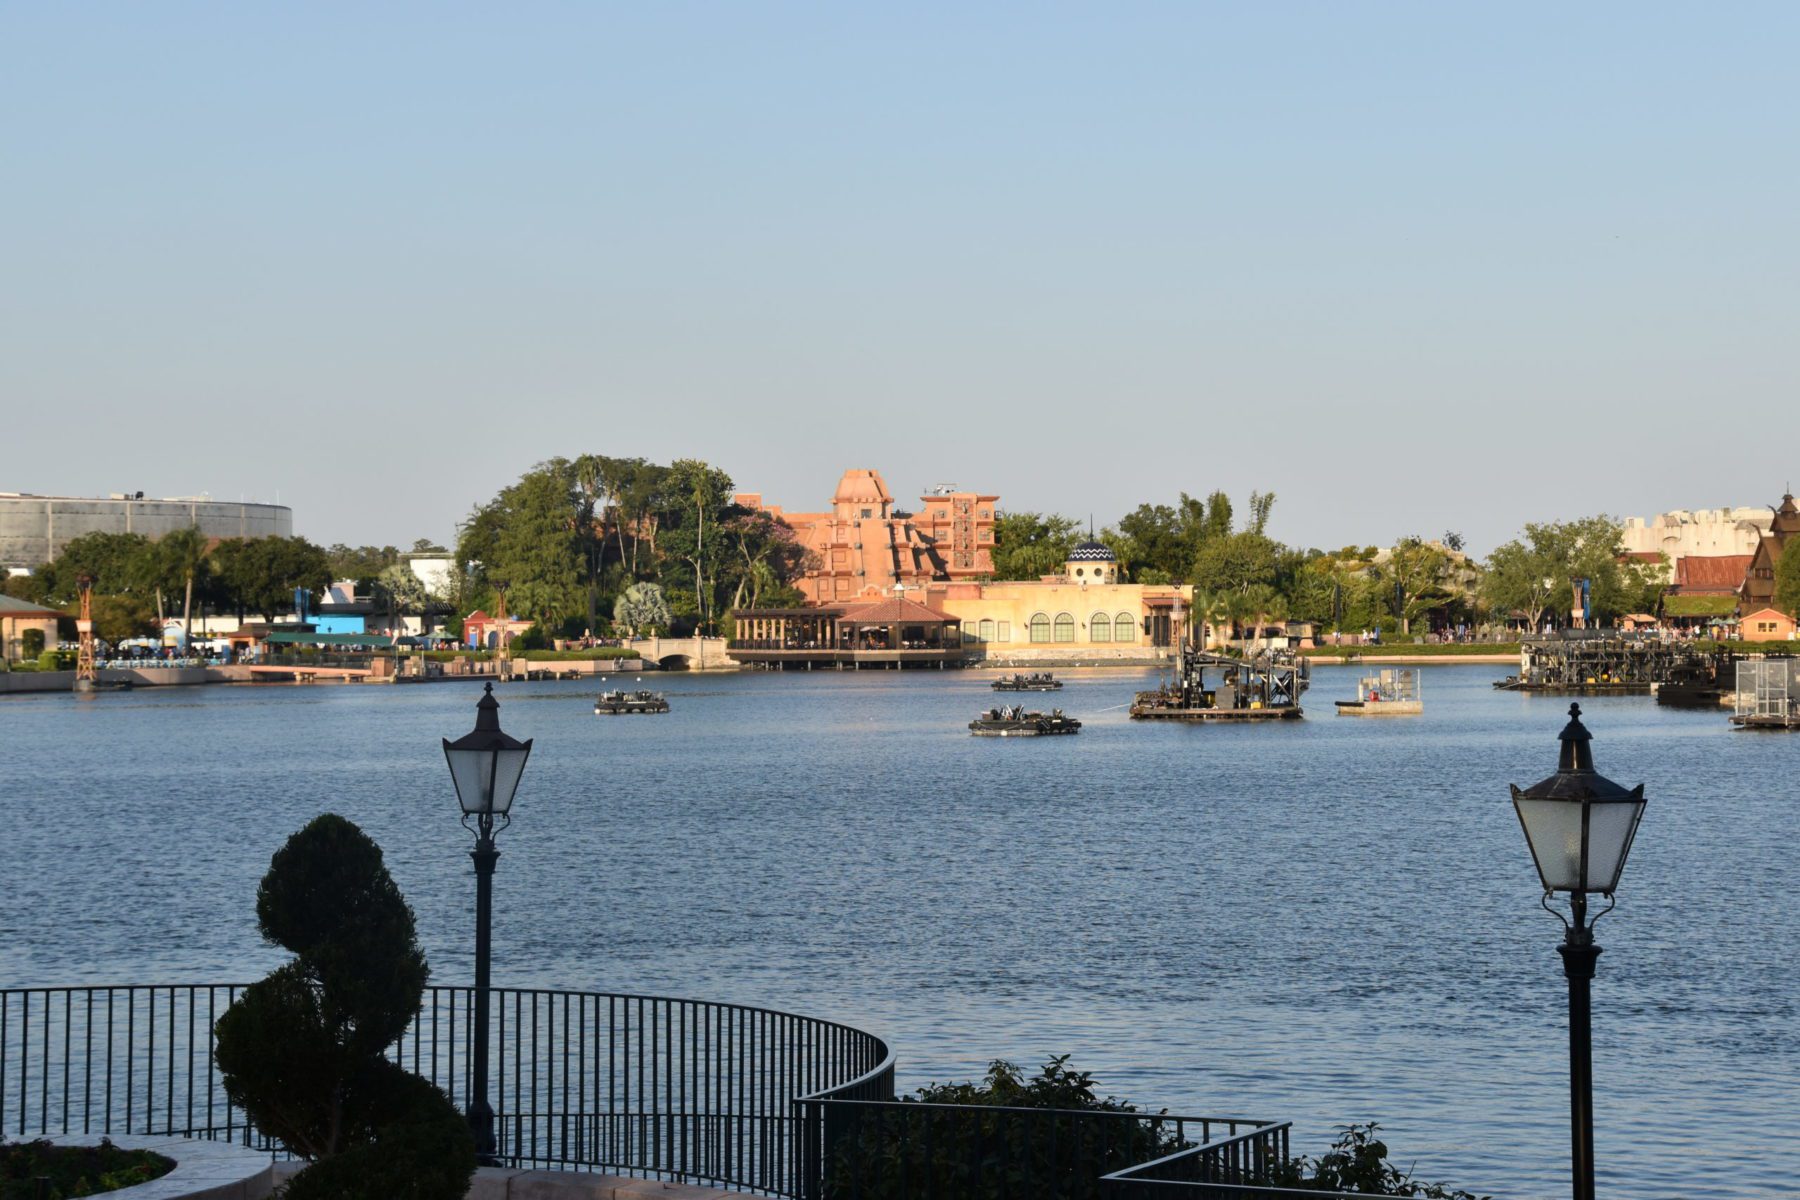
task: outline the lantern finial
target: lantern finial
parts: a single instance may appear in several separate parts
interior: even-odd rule
[[[1559,759],[1559,771],[1590,771],[1594,770],[1591,748],[1592,735],[1581,722],[1579,705],[1572,702],[1569,712],[1570,720],[1558,736],[1562,744]]]

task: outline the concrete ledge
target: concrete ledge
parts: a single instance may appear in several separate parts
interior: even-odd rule
[[[749,1194],[675,1182],[595,1174],[575,1171],[533,1171],[504,1168],[477,1168],[465,1200],[752,1200]],[[306,1164],[292,1161],[275,1164],[274,1175],[278,1183],[294,1176]]]
[[[273,1192],[274,1175],[268,1154],[228,1142],[171,1137],[117,1135],[109,1138],[114,1145],[124,1149],[152,1151],[174,1160],[177,1165],[169,1174],[139,1185],[104,1194],[120,1200],[262,1200]],[[58,1136],[47,1139],[59,1146],[98,1145],[100,1136]]]

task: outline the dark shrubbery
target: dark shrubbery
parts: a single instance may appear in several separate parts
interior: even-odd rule
[[[968,1112],[901,1106],[858,1111],[827,1166],[827,1196],[855,1196],[862,1200],[915,1200],[918,1196],[955,1197],[959,1200],[1009,1200],[1020,1197],[1056,1197],[1060,1200],[1102,1200],[1101,1176],[1181,1149],[1172,1129],[1147,1113],[1137,1120],[1057,1117],[1054,1113],[982,1112],[983,1107],[1137,1113],[1134,1106],[1096,1093],[1090,1073],[1069,1070],[1064,1056],[1050,1059],[1035,1077],[1025,1078],[1015,1064],[995,1060],[983,1082],[937,1085],[918,1090],[917,1103],[968,1106]]]
[[[24,657],[35,658],[41,655],[45,649],[45,636],[43,630],[34,628],[25,630],[21,636],[21,652]]]
[[[1341,1127],[1341,1135],[1330,1150],[1315,1161],[1306,1155],[1289,1161],[1273,1181],[1281,1186],[1326,1192],[1342,1192],[1397,1197],[1415,1197],[1421,1200],[1492,1200],[1439,1183],[1422,1183],[1414,1180],[1410,1171],[1403,1171],[1388,1161],[1389,1146],[1376,1136],[1380,1126],[1372,1122]]]
[[[92,1196],[161,1178],[176,1166],[173,1160],[149,1151],[121,1149],[104,1137],[97,1146],[57,1146],[44,1139],[0,1145],[0,1200],[38,1200],[37,1181],[40,1177],[49,1179],[48,1198],[57,1200]]]
[[[73,670],[76,664],[77,656],[75,652],[50,649],[42,652],[38,657],[38,670],[43,671]]]
[[[356,825],[335,814],[324,814],[296,833],[274,857],[256,898],[258,921],[265,938],[292,951],[296,958],[248,988],[218,1022],[216,1055],[228,1096],[264,1131],[312,1163],[286,1186],[288,1200],[462,1200],[475,1167],[474,1146],[465,1121],[440,1090],[382,1057],[418,1012],[429,969],[415,936],[414,915],[383,865],[381,851]]]

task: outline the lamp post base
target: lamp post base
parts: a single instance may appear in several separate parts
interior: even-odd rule
[[[490,1105],[483,1099],[477,1099],[469,1105],[466,1116],[475,1147],[478,1166],[499,1166],[495,1153],[495,1115]]]

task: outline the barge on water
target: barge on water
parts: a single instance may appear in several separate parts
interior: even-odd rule
[[[1359,716],[1405,716],[1423,714],[1419,672],[1415,669],[1385,669],[1359,679],[1357,699],[1335,701],[1338,715]]]
[[[1652,637],[1579,630],[1557,636],[1528,639],[1520,645],[1520,673],[1494,683],[1495,689],[1554,694],[1647,694],[1674,678],[1676,665],[1686,657],[1685,649]]]
[[[666,698],[662,693],[640,690],[631,692],[615,691],[604,693],[596,700],[594,709],[595,715],[626,715],[667,713],[671,709]]]
[[[1132,719],[1195,722],[1289,720],[1301,719],[1300,695],[1309,685],[1310,668],[1306,660],[1269,650],[1245,659],[1195,650],[1183,645],[1172,680],[1159,690],[1138,693],[1128,713]],[[1218,672],[1219,683],[1209,686],[1206,677],[1208,671]]]
[[[1059,707],[1049,714],[1024,711],[1021,705],[1008,708],[993,708],[969,723],[970,734],[981,737],[1020,737],[1076,734],[1081,728],[1080,721],[1063,713]]]
[[[1736,663],[1736,689],[1731,722],[1742,729],[1791,731],[1800,729],[1800,660],[1790,657],[1751,656]]]
[[[998,678],[991,683],[992,690],[999,691],[1037,692],[1058,690],[1063,687],[1063,682],[1055,679],[1051,673],[1046,672],[1041,674],[1035,673],[1028,675],[1015,674],[1009,678]]]
[[[1734,704],[1737,657],[1727,650],[1709,653],[1695,652],[1679,660],[1673,669],[1669,680],[1658,685],[1655,690],[1657,704],[1670,707],[1713,709]]]

